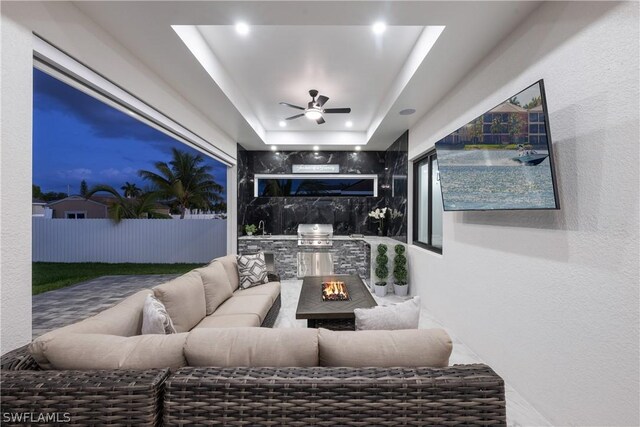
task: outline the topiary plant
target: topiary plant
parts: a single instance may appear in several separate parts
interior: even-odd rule
[[[383,244],[380,244],[377,249],[378,254],[376,257],[376,263],[375,274],[379,281],[375,285],[386,286],[386,280],[389,274],[388,263],[387,249],[387,245]]]
[[[402,286],[407,284],[407,278],[408,274],[406,265],[407,259],[404,254],[406,249],[404,245],[400,244],[394,246],[394,250],[396,254],[394,258],[394,275],[396,282],[396,284]]]

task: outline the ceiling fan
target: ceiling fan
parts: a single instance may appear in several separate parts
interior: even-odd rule
[[[304,113],[298,114],[287,118],[284,120],[292,120],[304,116],[317,122],[317,124],[321,124],[325,123],[323,116],[323,114],[344,113],[350,113],[352,108],[334,108],[324,109],[322,108],[329,99],[328,97],[321,95],[318,96],[318,91],[313,89],[308,92],[312,99],[308,104],[307,108],[280,101],[280,104],[304,111]]]

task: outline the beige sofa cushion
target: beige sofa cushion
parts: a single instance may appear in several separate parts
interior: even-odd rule
[[[230,282],[233,291],[239,288],[239,275],[237,265],[237,255],[227,255],[227,256],[214,259],[212,262],[218,261],[221,262],[226,272]]]
[[[204,288],[200,274],[194,270],[175,279],[153,288],[155,296],[163,303],[174,325],[176,332],[186,332],[190,330],[202,320],[206,314],[206,306]]]
[[[143,309],[146,297],[153,294],[152,290],[145,289],[134,294],[126,298],[119,303],[91,317],[77,323],[60,328],[47,333],[35,339],[29,346],[29,350],[36,361],[43,369],[50,369],[52,368],[43,351],[45,344],[55,337],[62,334],[81,333],[87,333],[102,334],[127,337],[141,334],[143,315]]]
[[[234,292],[234,296],[223,303],[211,316],[227,315],[234,314],[255,314],[259,316],[261,324],[272,305],[271,299],[269,295],[257,295],[237,296]]]
[[[261,323],[260,317],[256,314],[232,314],[228,315],[207,316],[193,329],[204,328],[219,328],[242,327],[259,327]]]
[[[233,294],[235,296],[245,296],[262,295],[269,296],[272,304],[274,303],[281,291],[281,286],[280,282],[269,282],[262,285],[256,286],[246,289],[240,289],[236,290]]]
[[[317,329],[307,329],[235,328],[220,329],[198,328],[189,334],[184,349],[185,356],[189,366],[242,367],[310,367],[318,365],[318,344]]]
[[[71,333],[59,335],[46,343],[43,350],[53,369],[66,370],[115,369],[143,369],[171,367],[178,368],[186,365],[183,349],[188,333],[165,335],[144,335],[129,337],[99,334],[77,334]]]
[[[319,329],[319,356],[320,366],[347,367],[444,367],[448,366],[452,345],[451,339],[443,329],[428,329],[385,331],[332,331],[324,329]]]
[[[206,303],[206,314],[209,315],[213,313],[223,302],[232,296],[233,292],[230,281],[222,263],[218,261],[215,261],[204,267],[196,270],[200,274],[203,283]]]

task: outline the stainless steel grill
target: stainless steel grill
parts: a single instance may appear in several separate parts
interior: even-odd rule
[[[313,247],[330,247],[333,243],[333,226],[330,224],[299,224],[297,229],[298,241],[298,246]]]

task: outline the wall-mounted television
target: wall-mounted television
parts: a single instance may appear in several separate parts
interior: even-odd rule
[[[555,209],[559,206],[547,109],[543,81],[540,80],[435,143],[444,210],[447,211]]]

